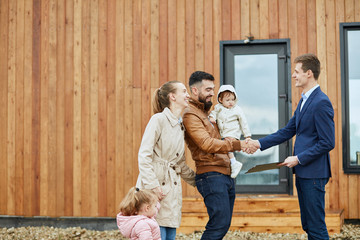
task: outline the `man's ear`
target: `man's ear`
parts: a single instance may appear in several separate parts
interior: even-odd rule
[[[306,72],[308,77],[312,77],[313,75],[313,74],[312,70],[308,69],[310,70],[306,70],[308,71]]]
[[[199,89],[198,91],[197,87],[193,86],[190,88],[192,94],[195,94],[193,95],[198,96]]]

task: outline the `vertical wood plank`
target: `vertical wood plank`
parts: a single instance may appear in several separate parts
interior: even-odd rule
[[[306,8],[307,14],[307,52],[316,54],[317,44],[316,46],[317,41],[316,38],[317,36],[316,31],[317,33],[316,22],[316,0],[308,0],[307,3],[307,10]]]
[[[133,129],[132,133],[133,137],[133,144],[132,148],[133,156],[137,156],[130,160],[132,161],[132,165],[130,165],[133,169],[132,176],[132,180],[131,182],[133,187],[136,183],[137,177],[139,172],[138,169],[138,164],[137,157],[138,151],[140,146],[142,134],[140,130],[139,132],[138,129],[141,129],[141,121],[142,117],[141,116],[141,112],[136,110],[141,106],[141,104],[141,88],[133,88],[133,97],[132,101],[133,115]]]
[[[220,79],[220,68],[219,70],[220,62],[220,58],[219,41],[223,40],[222,33],[222,23],[221,25],[222,20],[221,1],[219,0],[214,0],[213,3],[213,24],[214,22],[213,29],[214,27],[213,34],[214,34],[213,39],[213,55],[214,53],[213,60],[214,58],[213,65],[213,73],[215,80],[215,85],[216,91],[220,84],[219,85]]]
[[[151,25],[150,33],[151,39],[151,62],[150,66],[151,70],[151,87],[158,87],[159,85],[159,51],[160,47],[159,40],[159,0],[152,0],[154,1],[150,1],[151,5],[151,21],[150,19]],[[179,42],[182,37],[178,35],[178,40]],[[177,31],[179,31],[179,27],[177,27]],[[177,1],[178,4],[182,2]],[[179,20],[177,23],[179,24]],[[182,36],[185,34],[181,34]],[[181,32],[184,33],[185,31]]]
[[[260,18],[259,14],[260,10],[260,4],[259,0],[251,0],[250,3],[250,29],[251,33],[255,38],[256,39],[260,38],[260,22],[259,18]]]
[[[358,176],[354,175],[348,175],[348,181],[347,185],[348,189],[348,200],[347,204],[348,208],[348,218],[353,219],[358,218],[359,205],[357,197],[358,197],[357,191],[358,191],[359,182],[358,180]],[[355,20],[355,6],[354,1],[350,0],[345,0],[345,21],[348,22],[354,22]]]
[[[279,13],[278,8],[279,10],[279,4],[278,0],[269,0],[269,23],[268,21],[269,29],[269,38],[271,39],[275,39],[279,38]]]
[[[56,173],[56,214],[60,216],[64,216],[65,212],[65,203],[64,198],[65,192],[64,190],[65,186],[64,184],[65,180],[64,176],[65,158],[65,113],[64,109],[65,103],[65,3],[62,1],[57,1],[57,21],[56,32],[57,36],[56,43],[56,58],[57,56],[56,65],[56,120]]]
[[[99,148],[99,162],[98,166],[99,168],[98,191],[99,199],[98,204],[99,212],[99,216],[106,216],[107,212],[107,169],[107,103],[106,99],[107,89],[107,32],[107,1],[99,1],[99,44],[99,61],[98,59],[99,67],[99,85],[98,106],[99,120],[98,124]]]
[[[326,86],[327,72],[326,51],[326,40],[327,42],[326,33],[326,27],[325,4],[325,0],[320,0],[316,2],[316,6],[317,26],[317,55],[320,61],[321,65],[321,73],[319,77],[318,82],[323,92],[327,93],[327,84]]]
[[[56,87],[57,83],[57,20],[57,5],[55,0],[50,0],[49,3],[49,64],[49,70],[48,76],[49,74],[48,93],[48,133],[48,170],[49,174],[48,183],[48,216],[56,216],[56,209],[57,201],[56,194],[57,190],[56,185],[57,177],[56,172],[57,161],[56,157],[57,153],[56,150],[57,142],[57,138],[55,130],[57,125],[57,114],[56,116],[57,106],[56,104],[57,100],[57,91]]]
[[[7,175],[8,166],[7,149],[7,127],[8,117],[7,113],[8,99],[8,25],[9,5],[8,0],[1,0],[0,3],[0,55],[2,56],[0,59],[0,79],[4,80],[0,82],[0,102],[1,106],[6,106],[0,108],[0,163],[2,167],[0,169],[0,214],[4,215],[7,214],[7,200],[8,202],[7,193],[7,186],[8,182]]]
[[[98,190],[99,192],[98,186],[99,182],[98,181],[99,177],[98,166],[99,156],[98,147],[99,143],[98,126],[98,120],[99,116],[98,109],[98,85],[99,87],[98,78],[98,70],[99,66],[98,59],[99,50],[98,41],[98,26],[99,22],[98,19],[99,15],[98,8],[98,0],[92,0],[90,4],[91,4],[91,21],[90,30],[91,34],[90,55],[90,119],[90,175],[91,173],[90,182],[90,216],[98,216],[98,197],[99,199]]]
[[[355,11],[354,13],[355,7],[354,0],[345,0],[345,22],[353,22],[355,19],[355,15],[354,17]]]
[[[142,113],[141,126],[141,135],[144,131],[147,123],[150,118],[151,114],[151,92],[150,94],[151,86],[151,72],[150,68],[151,58],[151,18],[150,14],[151,8],[150,1],[142,0],[141,7],[142,5],[142,38],[141,36],[142,41],[141,46],[142,46],[141,75],[141,87],[142,91],[141,100],[141,109]],[[173,79],[176,79],[176,28],[174,27],[175,31],[174,35],[173,44],[172,48],[175,49],[169,58],[172,62],[171,64],[173,71],[168,73],[174,74]],[[176,2],[174,2],[175,7],[170,8],[176,10]],[[176,13],[174,23],[176,26]]]
[[[115,25],[116,15],[115,8],[116,6],[114,1],[108,1],[107,8],[107,51],[106,49],[107,55],[107,90],[106,94],[107,108],[107,122],[106,126],[107,130],[107,155],[106,159],[107,165],[107,171],[106,175],[107,179],[107,216],[116,215],[115,198],[115,154],[116,132],[114,131],[116,124],[115,85],[116,87],[115,80],[115,50]]]
[[[185,20],[186,25],[185,26],[185,34],[186,36],[185,41],[186,50],[185,48],[186,54],[186,77],[188,78],[195,69],[195,34],[195,4],[194,0],[186,0],[185,5],[185,9],[186,13]],[[161,42],[160,45],[161,47]]]
[[[232,27],[231,22],[231,1],[221,1],[222,23],[222,40],[231,40],[231,36],[232,30],[231,32]]]
[[[288,26],[289,22],[288,9],[288,1],[284,1],[280,0],[278,4],[279,22],[279,38],[288,38]],[[291,43],[292,45],[292,42]],[[292,49],[292,46],[291,47]]]
[[[206,72],[213,73],[213,63],[214,59],[213,52],[214,51],[213,46],[213,41],[210,41],[210,39],[213,39],[213,2],[211,1],[204,1],[204,14],[205,12],[204,16],[204,47],[204,71]],[[186,86],[188,83],[188,78],[187,80],[185,76]],[[239,21],[239,26],[240,24],[240,19]],[[193,162],[192,159],[191,162]],[[188,75],[187,78],[189,77]]]
[[[124,176],[124,192],[126,193],[133,184],[134,167],[137,168],[137,155],[133,155],[133,151],[130,150],[133,146],[133,133],[132,135],[133,127],[133,109],[132,107],[133,103],[132,98],[133,100],[132,73],[133,73],[132,68],[133,51],[132,50],[133,46],[132,37],[133,26],[132,11],[132,0],[125,0],[124,18],[125,24],[125,29],[126,37],[124,42],[125,48],[124,61],[125,63],[123,68],[127,70],[124,72],[125,88],[125,99],[124,103],[125,113],[126,118],[125,119],[125,135],[124,137],[126,140],[123,147],[129,151],[125,151],[124,164],[126,166],[132,166],[125,169]]]
[[[8,114],[7,133],[7,199],[7,210],[9,214],[15,214],[16,188],[16,173],[15,150],[15,136],[16,132],[15,128],[16,110],[15,100],[16,78],[16,19],[17,21],[16,12],[16,2],[10,0],[9,5],[9,23],[8,28],[9,26],[8,43],[8,60],[7,64],[8,68],[7,89],[7,106]]]
[[[40,110],[41,78],[40,79],[41,66],[40,53],[41,49],[40,45],[41,39],[41,4],[39,0],[34,0],[33,5],[33,19],[32,23],[33,29],[32,54],[32,129],[31,144],[32,142],[31,151],[31,166],[32,170],[31,179],[32,188],[31,201],[32,205],[31,212],[34,215],[40,215]]]
[[[338,182],[339,190],[339,196],[337,196],[339,199],[339,208],[344,210],[344,219],[348,218],[348,211],[349,213],[348,206],[348,175],[344,174],[345,173],[341,170],[343,167],[343,161],[341,161],[343,158],[343,152],[338,150],[338,155],[333,159],[339,159],[337,163],[339,171],[339,178]],[[345,4],[344,0],[336,1],[335,2],[336,27],[336,46],[340,46],[340,40],[339,23],[345,21]],[[337,103],[339,116],[342,111],[341,108],[342,107],[341,100],[341,81],[338,80],[341,79],[340,47],[337,48],[336,55],[337,62],[336,66],[337,70]],[[339,134],[336,139],[338,149],[343,149],[342,142],[342,129],[338,127]],[[337,122],[338,126],[342,126],[342,118],[338,116],[338,120]]]
[[[335,30],[336,32],[335,13],[335,4],[334,0],[328,0],[326,3],[326,27],[327,37],[326,46],[327,52],[326,50],[327,66],[336,66],[337,63],[336,58],[336,51],[337,47],[336,42],[336,37]],[[329,184],[329,198],[331,199],[329,202],[329,207],[332,209],[339,209],[339,198],[338,200],[339,192],[339,184],[338,186],[339,172],[338,165],[336,161],[337,157],[338,148],[334,148],[330,153],[332,175],[331,184]],[[335,113],[334,121],[337,122],[338,114],[338,108],[336,100],[337,92],[337,88],[332,87],[337,85],[337,71],[336,67],[329,67],[327,70],[327,81],[328,91],[327,93],[333,105]],[[339,139],[338,138],[339,131],[337,127],[335,130],[335,139]]]
[[[233,40],[237,40],[241,39],[240,34],[241,23],[241,19],[240,12],[241,12],[240,7],[240,1],[242,0],[232,0],[231,3],[231,39]]]
[[[124,147],[125,137],[124,139],[125,125],[125,117],[124,115],[125,111],[124,104],[125,100],[124,73],[124,39],[125,35],[124,28],[124,1],[122,0],[116,2],[116,27],[115,25],[116,33],[116,53],[115,60],[116,72],[115,83],[116,109],[115,107],[116,115],[116,145],[115,168],[115,202],[116,210],[119,211],[118,206],[125,194],[124,181],[124,174],[125,164],[124,155],[125,157],[124,151],[126,151]]]
[[[168,53],[168,81],[176,80],[177,72],[177,68],[174,66],[177,66],[177,21],[176,0],[168,0]],[[144,12],[143,14],[143,18],[146,17]],[[145,27],[144,24],[144,18],[143,21],[143,27]]]
[[[23,215],[24,207],[23,209],[24,199],[24,0],[18,0],[16,8],[16,59],[15,61],[16,67],[15,100],[15,158],[15,202],[15,215]]]
[[[141,68],[142,50],[141,46],[142,40],[141,41],[142,33],[141,31],[142,27],[141,25],[142,23],[141,0],[133,0],[133,87],[138,88],[142,87],[141,86]]]
[[[32,206],[33,204],[31,196],[34,190],[32,178],[33,173],[35,169],[32,169],[31,147],[32,145],[32,78],[31,80],[32,72],[32,45],[33,33],[32,35],[33,27],[33,5],[32,1],[25,1],[24,10],[24,25],[24,79],[26,79],[24,82],[24,184],[24,197],[23,206],[24,210],[23,215],[26,216],[32,216]],[[1,206],[1,200],[0,203]]]
[[[168,15],[167,17],[168,11],[167,0],[159,0],[159,47],[160,45],[159,54],[159,77],[160,77],[159,81],[159,85],[161,85],[166,82],[168,81],[168,24]]]
[[[56,120],[57,118],[56,125],[56,176],[56,214],[60,216],[64,216],[65,212],[65,206],[64,197],[65,193],[64,188],[65,188],[64,184],[65,180],[64,175],[65,152],[64,154],[65,144],[65,113],[64,109],[65,103],[65,1],[57,1],[57,25],[56,27],[57,31],[56,58],[57,56],[56,69]]]
[[[40,116],[40,182],[40,215],[49,215],[49,190],[49,153],[49,137],[48,127],[49,125],[49,94],[48,90],[49,86],[49,0],[45,0],[41,2],[41,68],[41,77]]]
[[[176,22],[177,26],[177,40],[176,44],[177,50],[177,58],[176,65],[177,71],[176,80],[183,82],[186,87],[186,79],[185,70],[186,66],[185,57],[185,50],[184,52],[185,46],[185,1],[176,1],[177,5],[176,7],[177,11],[177,15],[176,13],[177,18]],[[153,30],[152,29],[151,34],[153,34]],[[156,87],[153,84],[152,87]]]
[[[203,7],[204,5],[202,0],[196,0],[195,3],[195,69],[199,70],[203,70],[204,68],[204,16],[204,12]]]
[[[307,53],[307,44],[308,46],[307,39],[307,25],[308,27],[307,20],[307,8],[306,1],[297,1],[297,36],[302,36],[299,38],[297,38],[298,54],[299,55]]]
[[[82,45],[82,40],[81,36],[82,32],[82,0],[75,0],[74,3],[74,66],[73,109],[73,122],[74,126],[73,133],[73,206],[74,216],[81,216],[81,207],[82,203],[81,196],[82,188],[81,181],[82,171],[82,167],[81,140],[82,142],[81,129],[82,128],[81,121],[82,117],[81,114],[82,110],[81,105],[82,90],[81,89],[82,67],[82,57],[81,53]]]
[[[269,37],[269,25],[276,24],[274,23],[269,23],[269,4],[268,0],[260,0],[259,5],[259,24],[260,24],[259,28],[260,32],[259,33],[259,37],[262,39],[268,39]]]
[[[297,19],[297,7],[296,0],[289,0],[287,5],[288,9],[288,21],[287,19],[288,25],[288,36],[291,40],[291,62],[293,63],[294,59],[299,55],[298,50],[298,41],[296,41],[297,37],[299,36],[297,33],[298,24]],[[292,102],[292,108],[293,112],[295,111],[298,101],[299,101],[301,89],[295,87],[295,81],[291,81],[291,90],[292,98],[296,100]],[[292,68],[294,68],[294,63],[293,65],[292,63]]]
[[[246,36],[250,36],[251,35],[250,30],[250,0],[241,0],[241,39],[245,39]]]
[[[90,120],[91,116],[90,111],[90,44],[90,28],[91,24],[90,17],[90,1],[82,1],[82,12],[81,21],[82,25],[81,32],[81,86],[80,84],[81,90],[81,216],[91,216],[90,199],[90,154]]]
[[[66,1],[65,18],[65,80],[65,103],[64,107],[65,117],[65,136],[64,134],[65,142],[65,164],[64,175],[65,183],[64,181],[65,190],[64,188],[65,196],[65,216],[73,216],[74,211],[73,200],[74,199],[73,192],[73,186],[74,182],[73,175],[74,168],[73,166],[74,152],[73,148],[74,142],[73,134],[74,136],[74,124],[73,120],[74,114],[74,97],[73,93],[74,89],[74,3],[71,1]]]

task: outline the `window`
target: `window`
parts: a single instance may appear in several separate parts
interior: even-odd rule
[[[340,36],[341,58],[341,76],[342,98],[342,120],[343,142],[343,167],[345,173],[360,173],[360,96],[360,29],[360,23],[340,23]]]

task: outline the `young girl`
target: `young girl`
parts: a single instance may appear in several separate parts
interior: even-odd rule
[[[120,212],[117,216],[117,225],[122,235],[133,240],[160,240],[160,229],[158,224],[155,219],[155,215],[156,215],[160,207],[157,196],[152,192],[154,191],[144,189],[140,190],[139,188],[132,187],[127,194],[123,200],[120,204]]]
[[[164,84],[155,91],[153,103],[154,113],[148,123],[143,136],[138,155],[139,173],[137,184],[138,188],[152,189],[158,196],[161,201],[161,208],[156,218],[160,226],[161,236],[161,240],[175,240],[176,230],[180,225],[181,220],[182,194],[181,177],[189,184],[195,187],[195,174],[193,170],[187,166],[185,162],[184,129],[181,116],[188,105],[189,96],[185,86],[181,82],[175,81],[171,81]]]
[[[243,134],[245,138],[250,138],[251,136],[250,130],[245,116],[241,108],[237,104],[237,95],[235,90],[233,86],[229,85],[222,85],[219,90],[218,95],[218,100],[219,104],[215,105],[214,110],[210,113],[209,118],[212,123],[217,123],[221,137],[223,138],[230,137],[240,139],[241,135]],[[242,167],[242,163],[238,162],[235,158],[233,153],[231,152],[229,156],[231,163],[231,177],[235,179]]]

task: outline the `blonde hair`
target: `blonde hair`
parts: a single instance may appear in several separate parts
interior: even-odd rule
[[[152,190],[146,189],[141,189],[134,187],[132,187],[124,198],[120,204],[119,209],[120,207],[120,212],[125,216],[137,215],[137,214],[141,208],[144,204],[151,204],[155,201],[157,201],[157,198],[155,194]]]
[[[159,88],[155,90],[154,94],[153,103],[153,110],[154,114],[157,113],[162,112],[166,107],[170,107],[170,103],[169,94],[172,93],[176,93],[177,89],[176,84],[182,82],[176,81],[169,81],[164,84]]]

